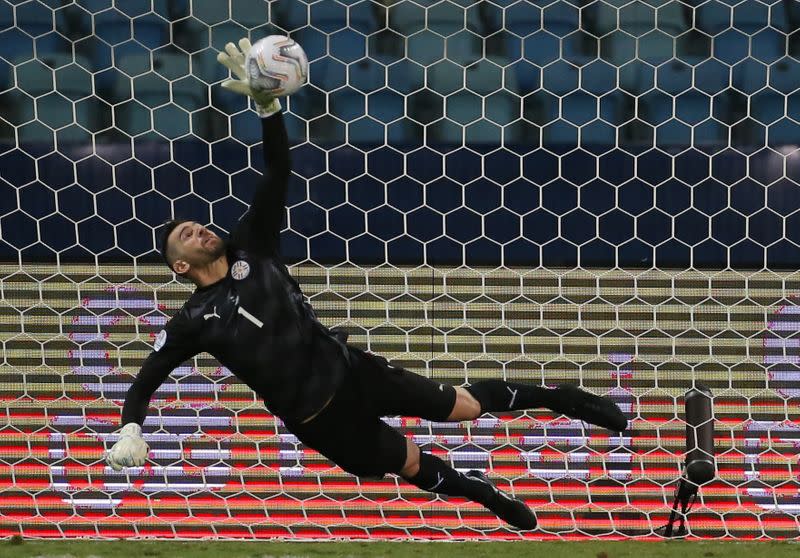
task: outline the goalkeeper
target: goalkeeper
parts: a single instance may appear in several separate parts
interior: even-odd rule
[[[290,171],[289,144],[278,99],[259,95],[249,87],[243,63],[251,43],[242,38],[239,49],[229,43],[218,59],[240,79],[224,81],[226,89],[253,97],[262,122],[266,172],[250,206],[226,242],[198,222],[172,220],[165,225],[160,250],[171,270],[196,284],[196,290],[155,339],[154,347],[127,393],[122,411],[120,437],[107,454],[107,461],[115,471],[127,466],[143,466],[149,449],[141,431],[151,397],[176,366],[205,350],[249,386],[300,440],[355,476],[377,477],[393,472],[421,489],[445,495],[464,497],[479,503],[517,529],[534,529],[537,518],[524,502],[499,490],[480,471],[459,472],[434,455],[427,453],[380,419],[388,415],[414,416],[434,421],[462,421],[475,419],[485,412],[521,410],[541,407],[621,433],[627,426],[627,419],[610,399],[599,397],[567,384],[545,388],[497,380],[481,380],[465,388],[442,384],[393,365],[385,359],[347,343],[346,334],[323,327],[280,258],[279,238]]]

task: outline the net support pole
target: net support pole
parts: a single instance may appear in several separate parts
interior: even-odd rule
[[[684,473],[680,478],[675,493],[675,497],[669,520],[665,528],[665,537],[672,537],[675,520],[680,517],[680,525],[675,535],[680,536],[685,535],[686,514],[696,500],[700,486],[713,480],[716,474],[714,443],[714,428],[712,394],[710,389],[701,385],[697,385],[685,394],[686,438],[686,457]]]

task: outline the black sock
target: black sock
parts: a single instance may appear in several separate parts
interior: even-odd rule
[[[481,413],[490,412],[531,409],[541,407],[553,408],[553,405],[557,405],[555,390],[538,386],[534,386],[492,379],[488,380],[478,381],[466,388],[481,405]]]
[[[424,490],[450,496],[461,496],[479,503],[484,503],[494,494],[493,490],[485,484],[470,478],[454,469],[437,457],[429,453],[420,452],[420,463],[419,470],[415,476],[405,480]]]

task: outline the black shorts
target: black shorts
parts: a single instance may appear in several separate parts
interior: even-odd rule
[[[314,449],[351,474],[366,477],[382,477],[385,473],[398,473],[406,463],[406,439],[402,433],[383,422],[380,417],[396,415],[418,417],[434,421],[445,421],[452,411],[456,397],[455,387],[435,381],[401,368],[394,367],[384,358],[349,345],[351,365],[347,375],[330,402],[321,413],[307,423],[285,422],[287,428],[307,446]]]

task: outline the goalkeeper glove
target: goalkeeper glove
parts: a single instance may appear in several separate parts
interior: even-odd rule
[[[225,52],[218,53],[217,60],[231,71],[238,79],[229,79],[222,82],[222,86],[230,91],[251,97],[255,102],[257,113],[263,118],[276,113],[281,110],[281,104],[277,98],[268,94],[256,92],[250,85],[245,66],[245,61],[252,44],[247,38],[241,38],[239,42],[239,49],[232,43],[226,43]]]
[[[141,425],[132,422],[124,425],[120,431],[120,438],[112,447],[106,455],[106,462],[116,471],[120,471],[123,467],[140,466],[144,465],[149,451],[149,447],[141,435]]]

